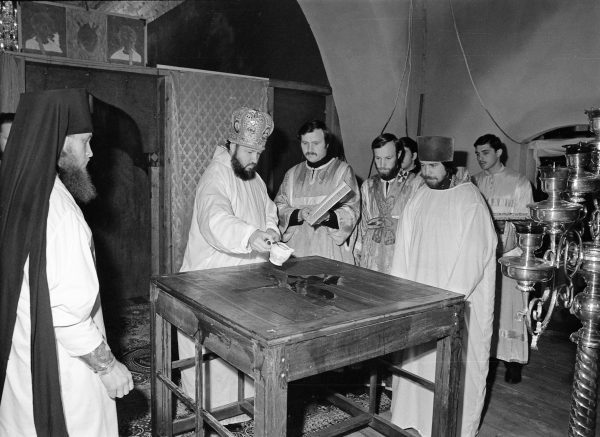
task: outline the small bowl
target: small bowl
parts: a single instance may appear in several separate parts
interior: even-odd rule
[[[284,243],[278,242],[271,245],[269,261],[274,265],[281,266],[284,262],[288,260],[291,255],[295,250],[291,248]]]

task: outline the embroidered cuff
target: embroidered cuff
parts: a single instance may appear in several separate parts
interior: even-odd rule
[[[110,372],[116,363],[116,359],[108,346],[105,342],[102,342],[96,349],[89,353],[80,357],[94,372],[100,375],[104,375]]]
[[[320,223],[321,226],[326,226],[333,229],[339,229],[339,225],[337,216],[334,211],[329,211],[329,215],[327,219]]]

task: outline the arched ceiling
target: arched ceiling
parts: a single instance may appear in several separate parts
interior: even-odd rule
[[[165,1],[57,1],[53,3],[61,3],[80,7],[84,9],[107,13],[121,14],[144,19],[150,22],[182,3],[185,0],[176,0],[170,1]]]

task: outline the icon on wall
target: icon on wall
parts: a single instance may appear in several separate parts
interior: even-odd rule
[[[67,47],[68,57],[76,59],[91,60],[102,62],[106,60],[107,47],[106,42],[106,36],[107,28],[105,15],[72,8],[68,8],[66,16],[67,36]]]
[[[141,20],[109,15],[107,18],[107,41],[108,45],[107,58],[108,62],[115,63],[122,63],[132,65],[144,65],[145,30],[144,24]]]
[[[35,53],[53,56],[66,56],[66,15],[65,8],[32,2],[20,2],[21,12],[21,41],[23,41],[22,48],[24,52]]]

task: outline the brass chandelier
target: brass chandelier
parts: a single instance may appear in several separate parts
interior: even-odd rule
[[[590,131],[596,136],[592,141],[565,146],[566,166],[544,166],[539,168],[539,176],[542,190],[548,194],[548,199],[528,205],[530,220],[515,221],[518,243],[522,251],[522,256],[506,256],[499,259],[503,275],[517,280],[517,288],[523,296],[524,306],[520,316],[524,317],[531,340],[532,349],[536,349],[539,338],[547,327],[555,307],[567,308],[581,321],[582,327],[569,338],[577,344],[577,351],[570,409],[569,437],[595,437],[598,384],[598,369],[600,358],[600,211],[598,200],[600,193],[600,109],[594,108],[584,112],[588,115]],[[548,248],[543,257],[537,258],[534,252],[542,247],[545,236],[549,238]],[[582,291],[576,292],[574,284],[577,275],[587,285]]]

